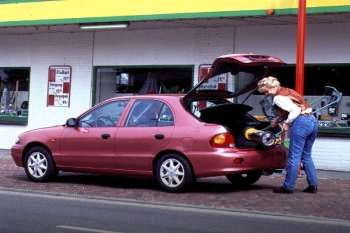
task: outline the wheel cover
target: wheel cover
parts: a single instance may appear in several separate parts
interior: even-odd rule
[[[173,188],[177,187],[183,183],[185,175],[185,172],[183,164],[179,161],[175,159],[171,158],[164,161],[162,163],[160,167],[160,177],[162,182],[167,186]]]
[[[36,178],[42,178],[45,174],[48,168],[48,162],[45,155],[43,153],[39,152],[34,152],[28,157],[27,164],[27,168],[31,176],[35,177]]]

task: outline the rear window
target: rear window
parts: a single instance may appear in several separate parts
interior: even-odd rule
[[[209,100],[193,101],[190,106],[191,106],[189,110],[191,113],[191,114],[195,116],[195,117],[200,119],[201,115],[201,110],[206,108],[218,105],[227,103],[231,103],[231,102],[225,99],[216,99],[214,100]]]

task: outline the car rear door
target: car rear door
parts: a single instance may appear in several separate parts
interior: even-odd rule
[[[61,152],[57,162],[61,166],[76,168],[94,169],[114,169],[114,163],[116,155],[116,135],[118,127],[117,126],[123,112],[129,100],[124,99],[122,100],[117,100],[106,103],[85,114],[79,118],[79,122],[77,127],[65,127],[60,143],[60,150]]]
[[[174,116],[170,106],[166,103],[158,100],[150,99],[136,99],[133,104],[127,117],[124,126],[119,128],[117,135],[116,148],[118,155],[118,160],[117,164],[120,169],[127,171],[143,174],[152,172],[152,161],[155,155],[161,151],[164,150],[171,140],[174,129]]]

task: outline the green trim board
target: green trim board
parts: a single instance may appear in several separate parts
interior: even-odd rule
[[[261,10],[253,10],[233,11],[211,12],[189,13],[164,14],[142,15],[119,16],[99,17],[91,17],[71,18],[51,19],[31,20],[27,20],[5,21],[0,22],[0,27],[19,26],[28,26],[51,25],[73,24],[90,23],[114,22],[131,21],[163,20],[190,19],[196,19],[228,17],[260,16],[267,16],[265,8]],[[350,12],[350,5],[345,6],[329,7],[313,7],[307,9],[308,14],[337,13],[341,13]],[[274,15],[297,15],[297,9],[293,8],[289,9],[276,9]]]
[[[7,116],[1,115],[0,118],[0,125],[27,125],[28,123],[28,116],[24,117],[12,116]]]
[[[21,3],[29,3],[38,2],[53,1],[61,1],[59,0],[0,0],[0,4],[11,4],[18,3],[16,4]]]
[[[327,128],[323,127],[319,127],[318,130],[318,136],[331,137],[350,137],[350,127],[329,127]]]

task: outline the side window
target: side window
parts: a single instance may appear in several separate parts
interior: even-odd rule
[[[160,101],[152,100],[136,100],[134,105],[129,115],[126,126],[129,127],[146,127],[165,126],[170,125],[168,121],[172,119],[172,115],[170,109]]]
[[[158,126],[170,126],[174,125],[174,120],[173,115],[170,108],[165,104],[163,104],[163,106],[161,110],[158,122]]]
[[[111,102],[99,107],[81,118],[79,121],[79,126],[82,127],[86,128],[97,127],[115,127],[119,120],[121,115],[123,112],[128,102],[128,100],[119,100],[117,101]]]

